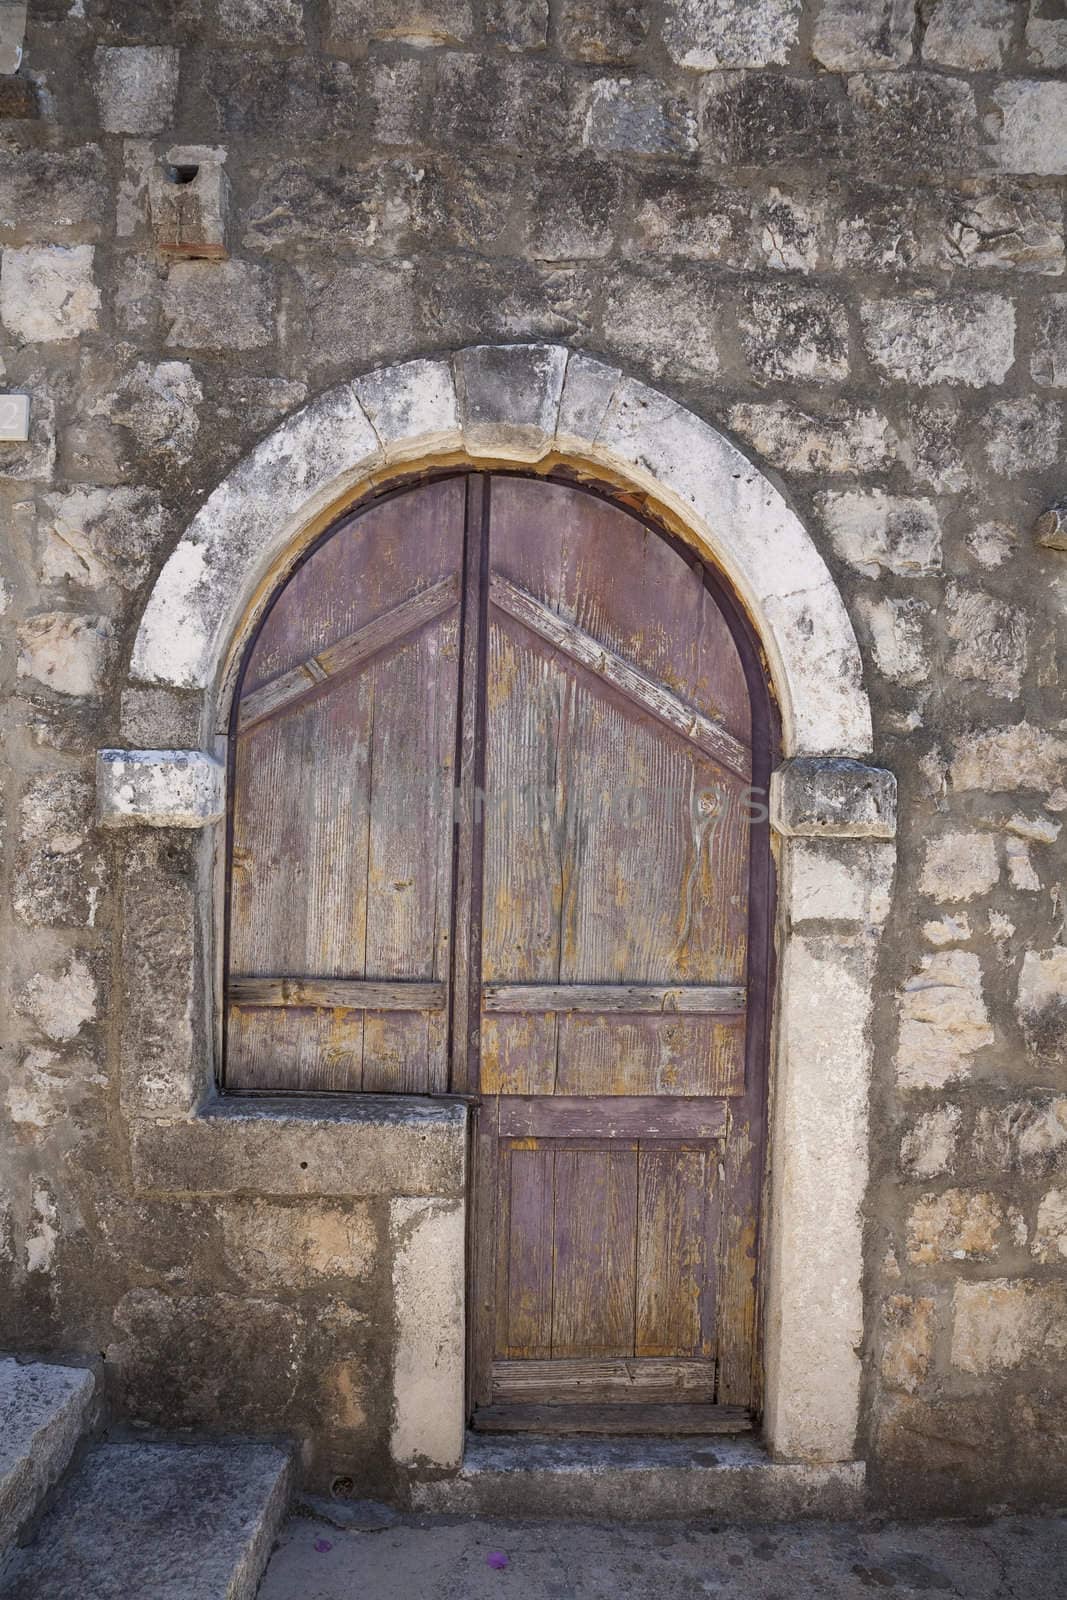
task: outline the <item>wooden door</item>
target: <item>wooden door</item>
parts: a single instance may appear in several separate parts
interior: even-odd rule
[[[562,1431],[707,1431],[745,1426],[757,1404],[756,1299],[769,868],[765,828],[753,825],[753,793],[767,782],[770,712],[743,628],[698,561],[622,506],[573,485],[503,474],[446,478],[392,498],[346,523],[299,568],[268,614],[245,667],[235,715],[227,1069],[229,1088],[463,1092],[474,1099],[470,1396],[474,1426]]]
[[[744,1425],[754,1401],[755,1235],[762,1097],[747,1061],[752,716],[745,673],[733,636],[696,563],[619,506],[575,488],[517,478],[493,479],[488,523],[482,831],[478,1184],[476,1211],[475,1426],[595,1431],[692,1430]]]

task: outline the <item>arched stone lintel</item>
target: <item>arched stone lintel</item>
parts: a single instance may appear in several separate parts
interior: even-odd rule
[[[149,597],[135,641],[130,671],[133,682],[218,693],[234,648],[258,602],[300,548],[367,484],[406,464],[450,461],[537,463],[559,456],[642,490],[726,574],[748,609],[764,644],[782,712],[786,755],[868,755],[872,746],[871,721],[855,634],[833,578],[805,528],[775,486],[723,435],[667,396],[600,361],[558,345],[472,346],[447,359],[418,359],[375,371],[327,392],[281,424],[211,493],[168,560]]]

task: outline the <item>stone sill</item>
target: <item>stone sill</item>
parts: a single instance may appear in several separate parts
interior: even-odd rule
[[[432,1196],[461,1195],[465,1193],[468,1105],[459,1099],[352,1094],[212,1098],[187,1120],[134,1119],[131,1131],[133,1182],[137,1190],[176,1193],[346,1198],[381,1195]]]

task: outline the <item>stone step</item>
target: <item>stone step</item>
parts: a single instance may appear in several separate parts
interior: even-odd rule
[[[509,1517],[634,1520],[706,1516],[734,1522],[856,1517],[864,1510],[864,1463],[849,1462],[823,1466],[773,1462],[752,1439],[551,1439],[517,1435],[506,1438],[469,1434],[460,1471],[455,1477],[412,1485],[413,1508],[430,1513]]]
[[[95,1377],[91,1370],[4,1358],[0,1360],[0,1553],[11,1544],[34,1515],[48,1492],[66,1470],[76,1446],[94,1420]]]
[[[292,1463],[286,1450],[270,1444],[230,1442],[208,1444],[107,1442],[93,1446],[70,1474],[28,1544],[12,1553],[0,1579],[0,1600],[252,1600],[289,1504]]]

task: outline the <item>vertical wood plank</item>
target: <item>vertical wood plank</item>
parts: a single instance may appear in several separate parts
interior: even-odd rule
[[[625,1356],[634,1354],[635,1254],[637,1203],[637,1143],[603,1148],[559,1143],[555,1156],[553,1354],[560,1357]]]
[[[636,1355],[649,1357],[678,1356],[711,1358],[715,1352],[716,1331],[714,1313],[718,1245],[715,1148],[675,1148],[642,1145],[640,1152],[637,1263]]]
[[[509,1358],[549,1357],[552,1347],[554,1170],[556,1151],[550,1146],[533,1147],[504,1143],[501,1149],[503,1188],[507,1198],[507,1212],[500,1217],[502,1239],[507,1253],[507,1276],[498,1353]]]

